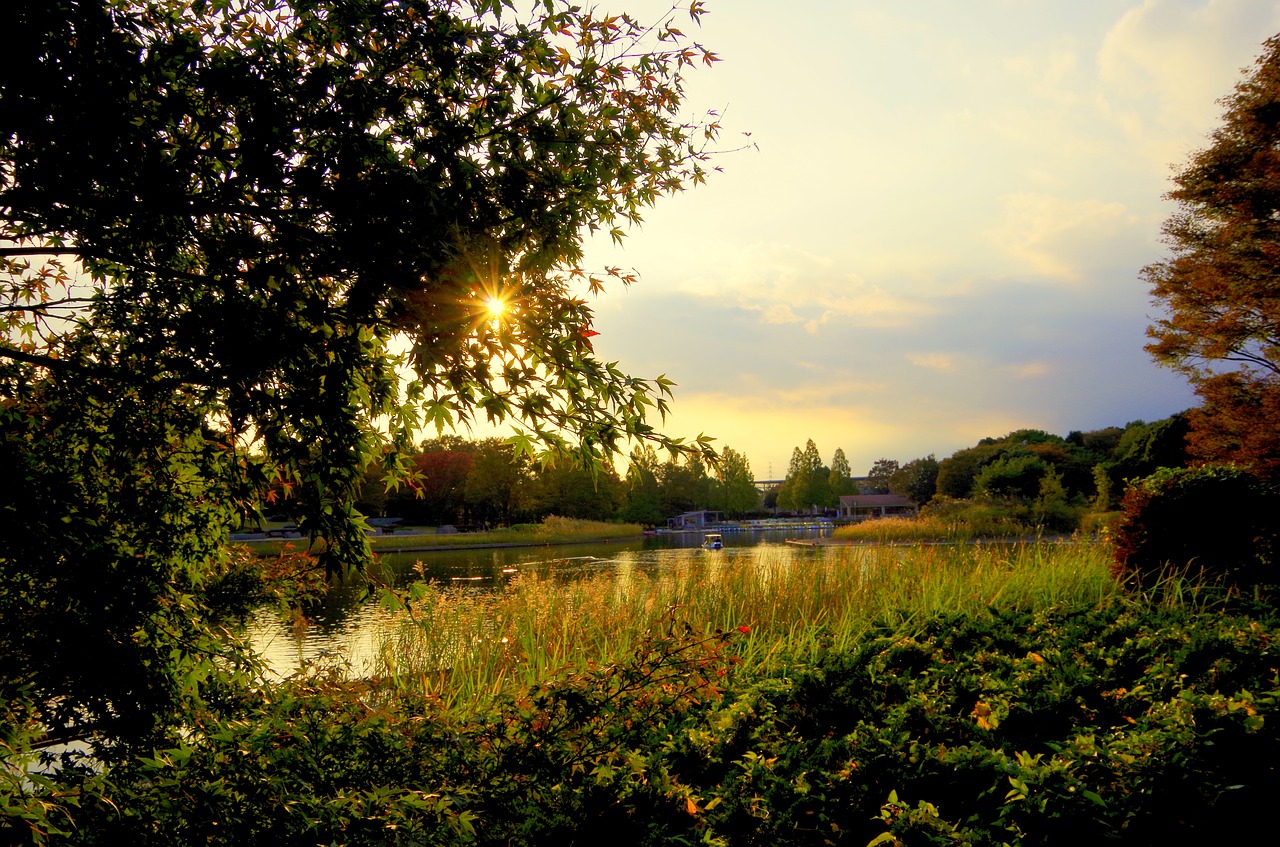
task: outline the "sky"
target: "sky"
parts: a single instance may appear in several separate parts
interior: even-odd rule
[[[1280,25],[1280,3],[1257,0],[917,0],[911,3],[862,0],[707,0],[701,27],[680,27],[723,59],[711,69],[690,74],[686,104],[722,113],[722,147],[750,146],[715,158],[719,172],[706,185],[659,202],[618,250],[602,239],[589,244],[587,266],[634,268],[641,280],[594,299],[597,354],[637,376],[666,375],[678,384],[665,431],[676,436],[706,433],[747,456],[757,479],[783,477],[793,449],[813,438],[825,462],[841,447],[857,475],[882,456],[904,462],[933,453],[940,459],[985,437],[1033,427],[1059,434],[1160,418],[1196,405],[1183,376],[1156,366],[1144,350],[1146,328],[1159,314],[1139,271],[1166,255],[1159,227],[1175,208],[1164,198],[1172,172],[1207,142],[1222,113],[1220,104]],[[670,5],[646,0],[601,0],[601,8],[652,18]]]

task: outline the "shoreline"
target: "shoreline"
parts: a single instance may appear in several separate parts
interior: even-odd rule
[[[374,556],[401,553],[434,552],[445,552],[459,550],[492,549],[501,549],[527,547],[533,548],[566,545],[591,544],[596,543],[600,544],[641,540],[646,536],[640,534],[601,538],[581,538],[565,540],[535,541],[484,541],[473,543],[439,544],[420,544],[383,548],[372,542],[370,546]],[[251,545],[267,543],[282,545],[289,542],[306,540],[305,536],[297,535],[293,537],[232,539],[230,543]],[[258,550],[258,556],[276,556],[279,550],[265,551]],[[399,537],[410,537],[406,534]]]
[[[784,539],[784,543],[798,546],[819,547],[886,546],[947,546],[993,544],[1005,545],[1047,542],[1056,544],[1071,543],[1077,540],[1075,536],[1067,535],[1050,535],[1046,536],[1019,536],[989,537],[969,539],[891,539],[877,540],[826,538],[802,539]]]

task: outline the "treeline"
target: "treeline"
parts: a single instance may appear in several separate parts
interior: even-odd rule
[[[651,445],[632,450],[624,475],[607,466],[593,471],[567,460],[544,466],[516,454],[511,445],[496,437],[474,441],[452,436],[424,441],[412,460],[416,473],[410,482],[388,491],[381,467],[367,469],[358,508],[369,517],[398,517],[411,524],[430,525],[450,524],[480,527],[539,521],[548,515],[595,520],[615,520],[654,525],[682,512],[704,509],[720,511],[731,517],[746,517],[759,509],[760,500],[747,457],[729,447],[723,448],[718,466],[712,469],[696,456],[662,460]]]
[[[1034,509],[1036,522],[1055,529],[1074,529],[1084,513],[1114,511],[1129,481],[1148,476],[1159,468],[1187,466],[1186,440],[1190,425],[1183,413],[1152,423],[1141,421],[1090,431],[1071,431],[1065,438],[1037,429],[1018,430],[998,438],[986,438],[939,461],[932,454],[904,462],[886,458],[877,459],[864,476],[854,477],[842,448],[836,450],[829,466],[822,463],[814,440],[794,449],[784,484],[765,498],[765,505],[793,511],[818,511],[837,507],[841,495],[897,493],[925,507],[932,503],[935,510],[954,505],[953,501],[983,500]]]
[[[621,520],[655,526],[682,512],[708,509],[736,519],[768,510],[817,513],[837,508],[841,495],[897,493],[919,504],[979,498],[1037,505],[1052,525],[1066,529],[1085,511],[1114,510],[1129,480],[1145,477],[1159,468],[1186,466],[1187,418],[1181,413],[1150,424],[1142,421],[1086,432],[1074,431],[1063,437],[1034,429],[1017,430],[999,438],[986,438],[939,461],[933,454],[908,461],[878,458],[864,475],[855,476],[844,451],[837,447],[829,464],[823,462],[814,440],[794,449],[784,483],[761,497],[746,456],[730,447],[723,448],[718,466],[711,467],[695,456],[662,459],[651,446],[632,450],[623,474],[608,466],[593,471],[566,460],[545,466],[516,455],[511,445],[496,437],[473,441],[452,435],[424,441],[412,460],[416,473],[412,481],[389,491],[380,467],[367,469],[358,507],[367,517],[401,517],[407,524],[492,526],[539,521],[549,515],[595,520]]]

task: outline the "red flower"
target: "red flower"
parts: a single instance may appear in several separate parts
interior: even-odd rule
[[[737,627],[738,632],[746,634],[750,632],[750,627],[745,625]]]

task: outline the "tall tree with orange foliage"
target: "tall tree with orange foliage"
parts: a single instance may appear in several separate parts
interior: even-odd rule
[[[1181,207],[1163,226],[1173,257],[1143,269],[1156,302],[1166,307],[1169,315],[1150,326],[1148,350],[1158,361],[1187,374],[1204,403],[1191,413],[1190,452],[1203,460],[1235,462],[1270,475],[1280,469],[1280,35],[1269,39],[1254,69],[1223,102],[1226,109],[1222,125],[1211,134],[1212,145],[1196,154],[1174,178],[1176,188],[1167,195]]]

